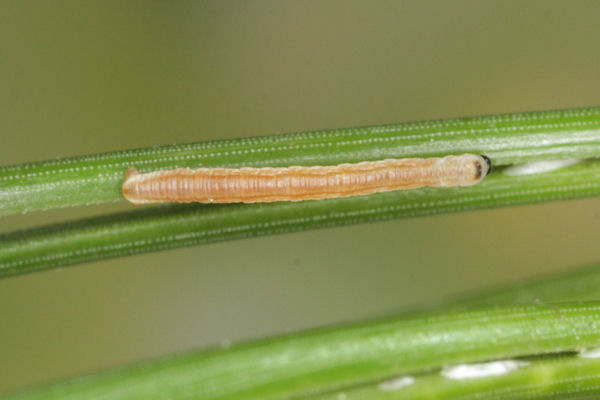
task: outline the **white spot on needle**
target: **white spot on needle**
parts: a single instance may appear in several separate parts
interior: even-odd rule
[[[520,164],[508,167],[503,172],[505,175],[514,176],[533,174],[548,172],[559,169],[574,165],[582,161],[583,160],[579,160],[570,159],[566,160],[561,160],[545,161],[535,162]]]
[[[579,353],[579,357],[584,358],[600,358],[600,348],[595,348],[593,349],[585,350]]]
[[[506,374],[521,367],[528,365],[529,363],[524,361],[510,360],[504,360],[485,363],[467,364],[461,364],[443,368],[440,374],[446,378],[459,380],[466,379],[501,375]]]
[[[404,376],[385,381],[379,384],[378,388],[383,391],[391,391],[400,389],[411,385],[415,382],[415,378],[411,376]]]

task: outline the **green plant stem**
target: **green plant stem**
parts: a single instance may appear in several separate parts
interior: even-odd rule
[[[515,370],[496,376],[470,378],[458,380],[445,377],[439,371],[407,378],[415,381],[408,385],[405,377],[404,385],[394,389],[389,386],[382,386],[378,383],[340,390],[327,394],[310,397],[311,400],[380,400],[395,400],[456,399],[465,400],[488,399],[500,400],[541,399],[580,399],[587,396],[597,396],[600,392],[600,359],[584,359],[573,353],[551,357],[542,357],[516,360],[523,365]]]
[[[450,154],[473,153],[488,155],[495,166],[549,159],[574,158],[579,159],[597,157],[600,153],[600,108],[580,109],[516,114],[331,130],[182,145],[165,146],[8,166],[0,168],[0,216],[53,208],[102,203],[122,200],[120,187],[128,167],[134,166],[141,172],[182,167],[215,167],[323,165],[391,158],[440,156]]]
[[[444,365],[572,351],[598,345],[600,341],[600,303],[556,305],[552,307],[528,306],[495,308],[414,316],[359,325],[315,331],[239,346],[148,363],[49,387],[14,397],[20,399],[147,399],[269,399],[292,398],[342,389],[403,374],[417,374],[436,370]]]
[[[438,189],[428,188],[330,200],[244,205],[181,205],[157,207],[7,234],[0,236],[0,276],[8,276],[110,257],[140,253],[184,246],[288,232],[399,218],[540,202],[600,195],[600,161],[588,161],[567,168],[546,173],[516,176],[505,175],[499,167],[480,184],[469,187]]]
[[[525,336],[521,338],[536,343],[547,327],[558,334],[565,330],[572,330],[567,340],[568,345],[553,351],[567,351],[600,345],[598,339],[583,340],[570,318],[571,313],[564,313],[563,309],[571,306],[539,305],[567,300],[580,301],[600,298],[600,268],[595,266],[542,280],[502,289],[456,302],[450,306],[473,306],[536,302],[539,306],[495,309],[507,318],[499,318],[499,314],[486,315],[485,311],[454,312],[440,316],[425,315],[319,331],[221,350],[199,353],[122,369],[44,388],[11,398],[18,399],[99,398],[114,399],[171,397],[177,399],[184,398],[188,390],[202,392],[203,371],[214,363],[234,374],[244,375],[244,367],[251,371],[253,367],[239,360],[258,359],[262,355],[274,361],[276,352],[284,359],[291,354],[300,354],[305,347],[322,350],[331,342],[337,343],[367,353],[381,348],[384,333],[398,332],[396,339],[408,347],[412,346],[411,338],[421,338],[419,347],[411,348],[410,354],[433,359],[439,350],[442,357],[439,363],[433,361],[426,365],[415,363],[416,368],[395,350],[389,356],[399,363],[400,368],[376,378],[356,376],[355,383],[327,389],[315,398],[338,399],[341,392],[346,399],[395,398],[418,398],[419,393],[428,398],[481,398],[481,393],[502,389],[507,399],[532,398],[571,398],[583,395],[600,394],[600,389],[596,386],[600,367],[597,361],[563,356],[532,361],[531,366],[503,376],[465,381],[449,381],[438,376],[439,368],[448,360],[446,351],[457,345],[455,340],[471,328],[484,329],[476,338],[495,346],[499,335],[503,337],[506,329],[515,331],[505,340],[519,339],[521,331]],[[471,342],[473,337],[470,333],[459,346],[451,363],[475,362],[493,359],[527,355],[535,350],[524,350],[515,341],[515,352],[487,353],[487,345],[479,341]],[[413,374],[416,379],[412,389],[381,393],[376,383],[402,374]],[[539,325],[539,320],[532,317],[536,310],[552,310],[558,328],[555,332],[551,323]],[[440,341],[430,340],[429,354],[420,354],[428,337],[422,336],[427,329],[439,335]],[[297,360],[289,358],[287,363],[280,364],[281,368],[294,368]],[[591,317],[588,328],[596,329],[597,317]],[[219,379],[238,382],[225,372]],[[479,345],[486,353],[471,357]],[[574,308],[596,306],[600,303],[588,303]],[[479,324],[482,320],[489,324],[484,327]],[[527,314],[518,317],[525,308]],[[485,328],[493,331],[487,336]],[[351,333],[344,340],[346,330]]]

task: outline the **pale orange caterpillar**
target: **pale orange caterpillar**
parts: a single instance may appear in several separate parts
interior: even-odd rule
[[[478,183],[489,173],[491,166],[489,159],[484,156],[468,154],[438,158],[419,158],[389,159],[331,166],[306,166],[246,168],[203,168],[193,169],[183,168],[139,174],[133,166],[128,170],[122,189],[124,197],[135,205],[160,202],[245,203],[311,200],[355,196],[402,189],[412,189],[426,186],[437,187],[471,186]]]

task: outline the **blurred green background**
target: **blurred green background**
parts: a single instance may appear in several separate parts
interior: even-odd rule
[[[594,1],[186,1],[55,1],[0,1],[0,165],[145,146],[306,130],[508,112],[600,105],[600,2]],[[577,201],[421,218],[240,241],[111,260],[0,281],[0,393],[151,357],[322,325],[387,315],[499,284],[600,261],[600,200]],[[0,232],[131,208],[122,203],[109,206],[59,210],[0,218]]]

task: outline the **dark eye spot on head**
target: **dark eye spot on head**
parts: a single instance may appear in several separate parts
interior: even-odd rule
[[[481,157],[485,160],[488,165],[488,170],[486,176],[490,174],[492,170],[492,164],[490,158],[485,155],[481,155]]]
[[[479,162],[474,163],[476,171],[475,174],[475,179],[479,179],[482,178],[483,170],[483,164]],[[486,176],[490,173],[491,169],[491,162],[490,160],[487,156],[483,155],[481,157],[484,159],[488,166]]]

